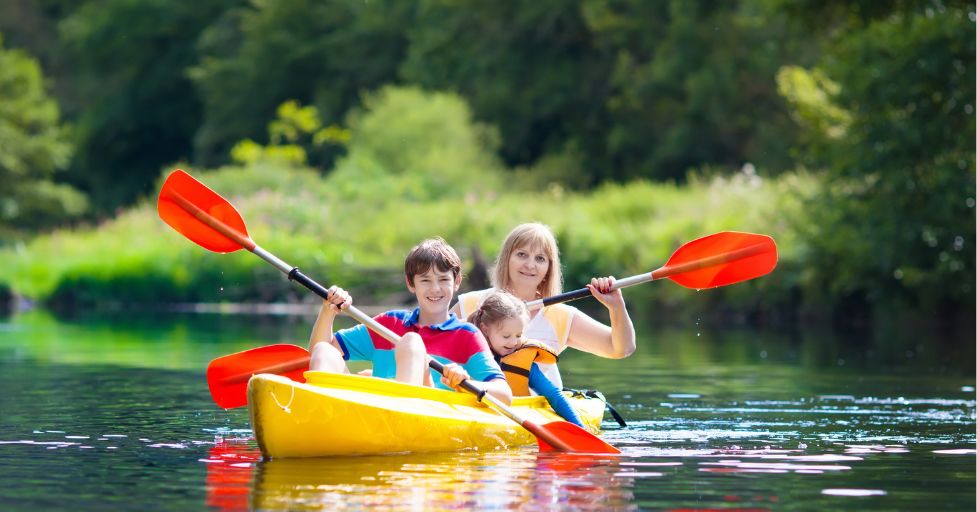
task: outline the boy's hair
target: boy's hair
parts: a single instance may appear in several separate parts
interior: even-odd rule
[[[450,271],[456,281],[461,275],[461,261],[455,250],[442,237],[437,237],[424,240],[412,248],[405,260],[404,271],[408,283],[413,286],[415,276],[427,272],[433,267],[442,272]]]
[[[469,315],[467,321],[473,324],[484,332],[486,328],[508,318],[523,317],[528,321],[529,313],[527,308],[524,302],[508,292],[501,291],[497,291],[488,295],[477,309]]]
[[[549,267],[537,290],[537,297],[549,297],[562,293],[562,275],[559,251],[554,235],[548,226],[535,222],[522,224],[514,228],[506,238],[496,260],[492,279],[494,287],[501,290],[507,289],[510,281],[509,270],[509,261],[513,252],[518,248],[527,247],[531,250],[540,249],[549,258]]]

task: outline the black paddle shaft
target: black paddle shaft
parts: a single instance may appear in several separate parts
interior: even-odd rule
[[[567,302],[587,297],[592,296],[591,290],[587,287],[542,299],[543,306],[549,306],[549,305]]]
[[[298,267],[293,267],[288,273],[288,279],[298,282],[324,299],[328,299],[328,289],[323,286],[314,280],[310,278],[301,272]]]
[[[465,379],[458,385],[462,388],[476,396],[476,397],[480,402],[486,393],[486,391],[474,385],[469,379]],[[444,375],[444,365],[433,358],[428,358],[428,366],[438,372],[439,374]]]

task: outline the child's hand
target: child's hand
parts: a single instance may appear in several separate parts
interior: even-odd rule
[[[466,370],[461,366],[455,363],[451,363],[444,365],[444,372],[441,381],[446,385],[457,390],[462,381],[470,378],[470,376]]]
[[[348,292],[343,289],[336,286],[333,286],[328,289],[327,298],[323,300],[323,308],[328,308],[328,310],[335,314],[347,309],[352,305],[352,299]]]
[[[591,283],[587,286],[595,298],[609,309],[619,308],[624,306],[624,300],[620,289],[612,290],[611,289],[615,282],[613,275],[608,277],[592,278]]]

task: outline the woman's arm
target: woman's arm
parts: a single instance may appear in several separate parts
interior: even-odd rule
[[[589,352],[602,357],[618,359],[630,356],[636,349],[635,331],[620,289],[614,290],[610,289],[614,282],[613,276],[605,278],[594,278],[588,286],[595,298],[607,307],[610,317],[610,328],[579,311],[574,316],[568,337],[567,345],[582,351]]]

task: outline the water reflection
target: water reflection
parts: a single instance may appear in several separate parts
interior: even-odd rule
[[[207,505],[224,510],[244,509],[368,508],[429,510],[434,509],[535,509],[568,508],[588,510],[628,509],[633,498],[631,490],[636,477],[661,474],[639,470],[632,464],[622,464],[619,457],[545,453],[523,450],[330,458],[261,460],[258,451],[246,440],[217,443],[202,462],[207,465]]]
[[[354,508],[411,509],[618,510],[657,508],[664,504],[701,505],[666,509],[677,510],[720,508],[724,510],[767,510],[784,502],[801,503],[796,494],[819,495],[827,508],[838,498],[877,499],[891,494],[887,488],[841,486],[837,484],[872,481],[889,486],[892,481],[880,480],[873,474],[880,466],[867,458],[911,452],[905,445],[830,444],[819,450],[771,448],[666,448],[636,445],[626,447],[623,456],[593,456],[570,454],[537,453],[532,450],[422,454],[261,461],[252,437],[218,441],[201,462],[206,465],[207,506],[224,510],[258,509],[275,510]],[[933,450],[948,455],[973,455],[974,449]],[[836,475],[861,471],[856,479],[838,479]],[[897,489],[906,492],[904,483]]]

